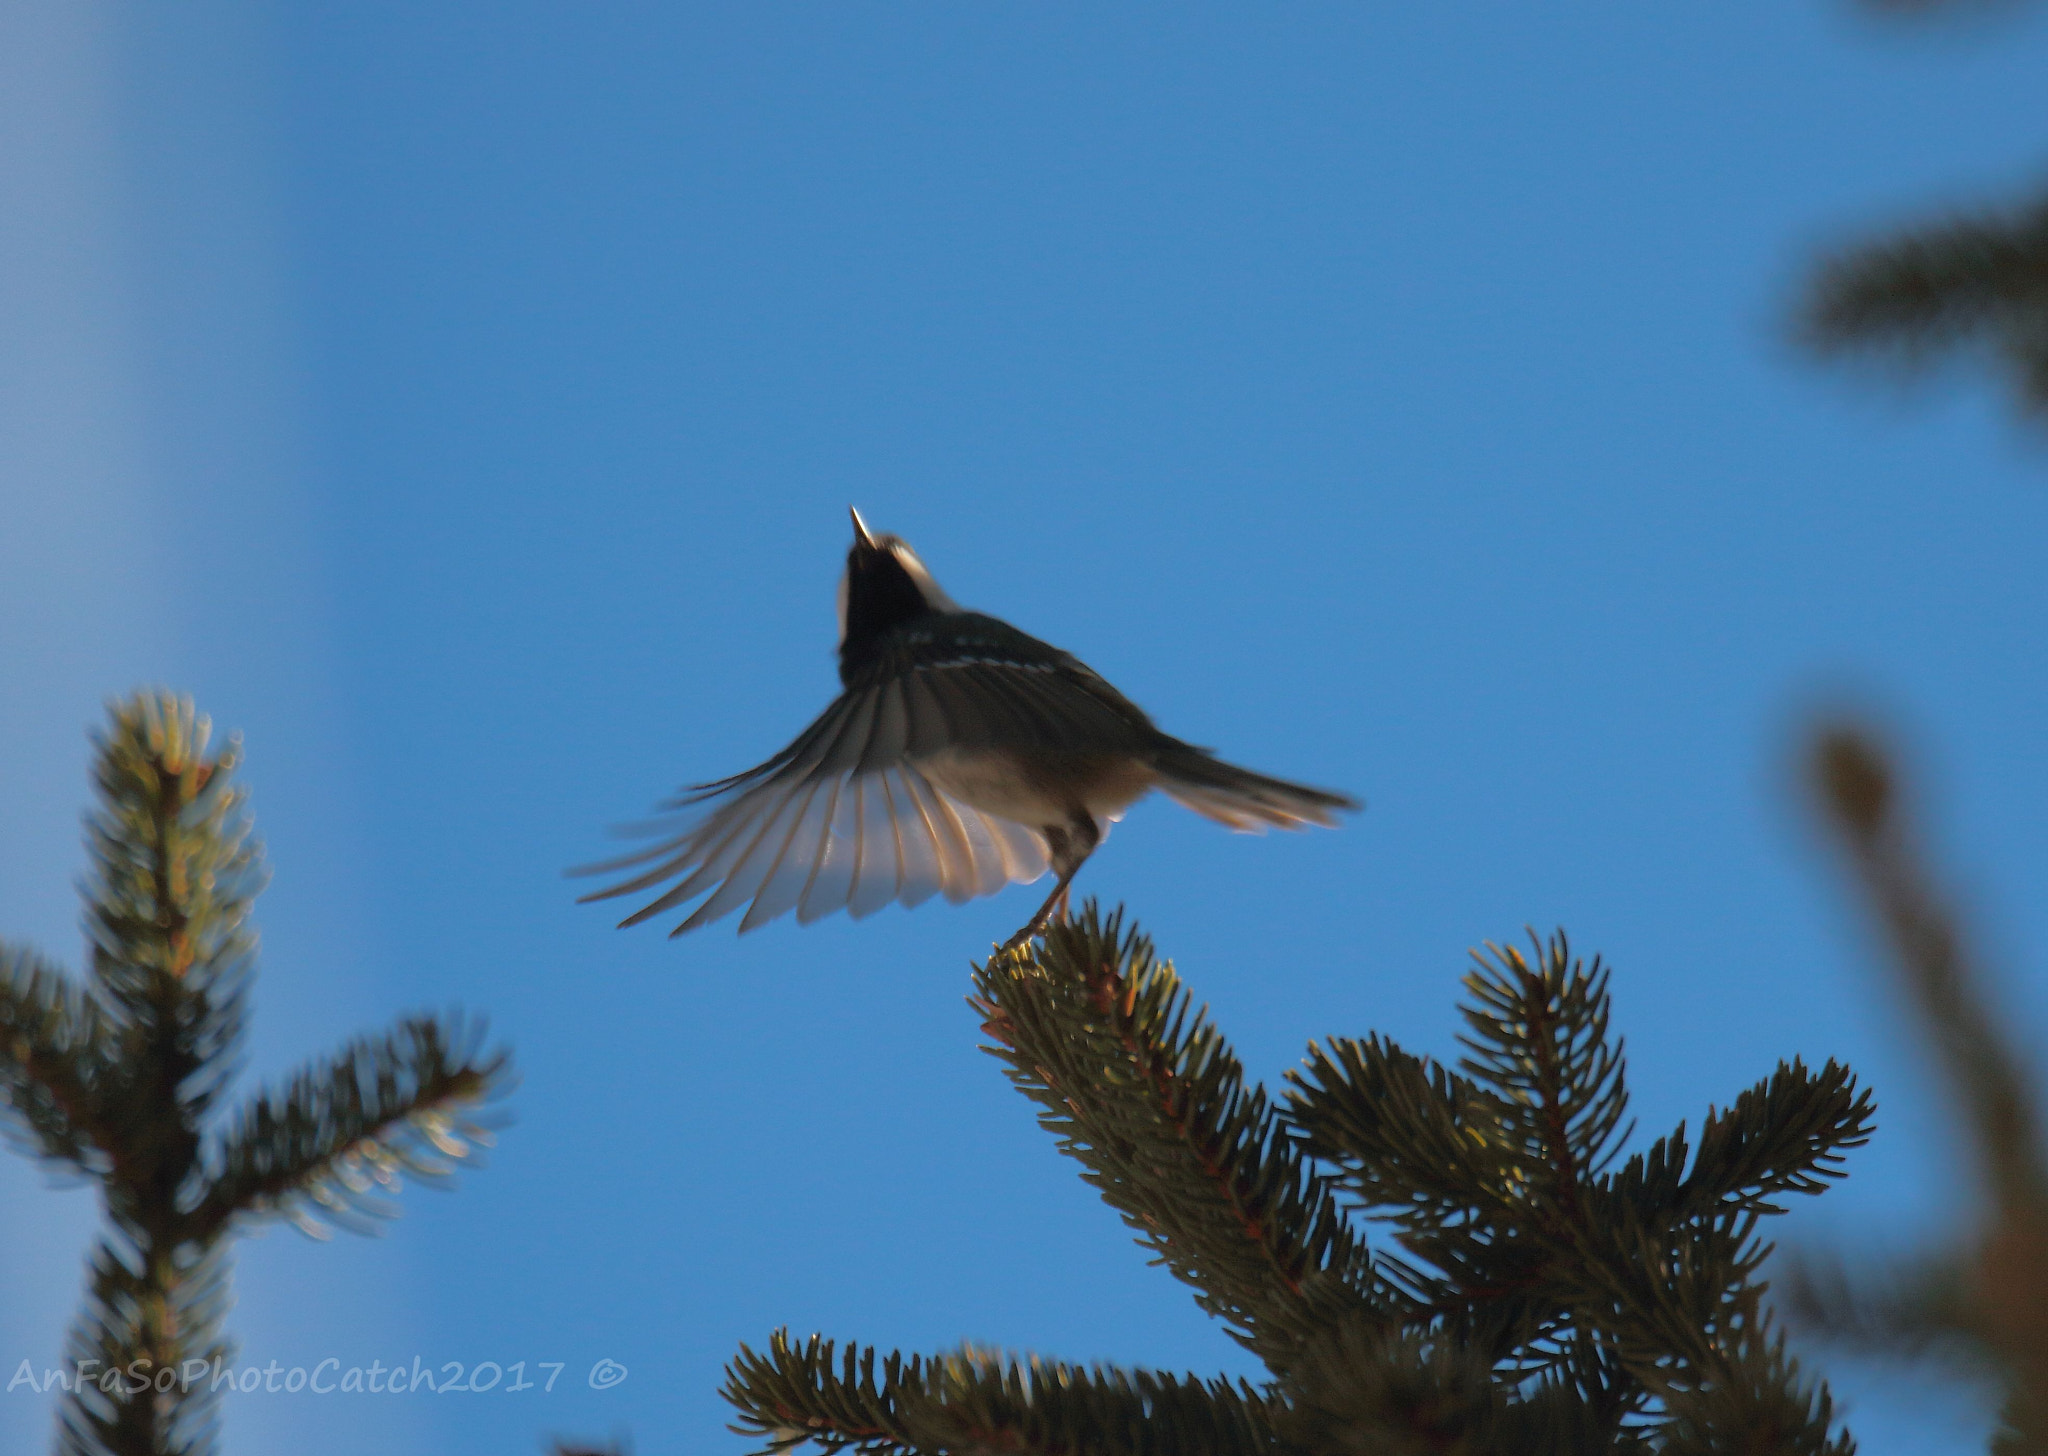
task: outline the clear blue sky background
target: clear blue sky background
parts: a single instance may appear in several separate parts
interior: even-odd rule
[[[1024,916],[1033,896],[670,942],[575,905],[559,873],[677,783],[735,771],[780,746],[834,692],[832,598],[851,501],[916,544],[954,595],[1080,653],[1175,731],[1259,767],[1360,792],[1372,807],[1339,833],[1254,841],[1150,803],[1119,827],[1081,887],[1132,904],[1263,1078],[1277,1079],[1310,1037],[1375,1029],[1446,1055],[1466,947],[1560,924],[1609,960],[1643,1128],[1697,1118],[1790,1056],[1848,1058],[1878,1091],[1883,1132],[1785,1236],[1907,1245],[1939,1228],[1959,1174],[1937,1096],[1789,790],[1788,746],[1810,705],[1848,692],[1887,708],[1918,753],[1939,843],[2008,972],[2005,996],[2035,1046],[2048,1016],[2029,913],[2048,901],[2043,460],[1984,387],[1899,400],[1810,368],[1783,344],[1783,306],[1813,248],[1945,202],[2003,195],[2039,175],[2048,33],[2039,14],[1933,34],[1872,27],[1838,5],[1496,7],[746,6],[57,5],[7,0],[0,32],[0,929],[74,960],[86,733],[107,696],[162,681],[240,732],[272,865],[250,1074],[269,1075],[412,1007],[487,1011],[526,1074],[493,1163],[448,1196],[416,1191],[386,1238],[314,1245],[285,1230],[245,1246],[233,1329],[252,1361],[566,1361],[553,1394],[239,1399],[227,1407],[228,1450],[508,1452],[555,1432],[631,1432],[641,1452],[738,1449],[714,1393],[726,1356],[781,1324],[921,1351],[962,1341],[1206,1372],[1250,1367],[1082,1185],[976,1045],[966,963]],[[4,1371],[57,1356],[94,1207],[13,1159],[1,1166]],[[1837,1382],[1871,1451],[1969,1450],[1979,1429],[1966,1401],[1845,1369]],[[46,1403],[0,1395],[0,1440],[21,1450],[45,1439]],[[607,1393],[582,1378],[599,1357],[631,1370]]]

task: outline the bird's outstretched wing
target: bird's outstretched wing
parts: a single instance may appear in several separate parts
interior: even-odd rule
[[[937,789],[919,765],[946,750],[1033,749],[1057,752],[1133,752],[1160,738],[1141,712],[1076,660],[993,619],[958,613],[943,635],[907,633],[859,675],[820,717],[780,753],[745,773],[690,789],[662,807],[673,817],[654,826],[658,842],[578,873],[628,873],[628,877],[582,898],[586,901],[638,893],[677,882],[621,923],[631,925],[707,895],[671,934],[680,935],[746,906],[742,934],[794,909],[803,924],[844,907],[859,918],[897,900],[912,906],[940,892],[955,903],[1040,877],[1048,867],[1047,846],[1037,830],[978,810]]]

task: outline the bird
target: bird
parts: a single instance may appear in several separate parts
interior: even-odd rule
[[[742,935],[794,910],[801,925],[843,908],[858,919],[896,901],[913,907],[938,892],[955,904],[1054,872],[1053,892],[1002,949],[1021,947],[1064,912],[1072,879],[1125,809],[1155,787],[1202,816],[1240,832],[1336,824],[1335,814],[1363,807],[1354,797],[1245,770],[1158,729],[1146,713],[1080,660],[992,616],[960,607],[903,538],[873,532],[851,507],[854,536],[838,586],[840,694],[804,731],[772,758],[730,777],[690,786],[660,807],[670,816],[651,825],[656,843],[571,873],[626,875],[578,900],[584,903],[667,888],[619,923],[630,927],[703,897],[669,934],[677,937],[744,908]]]

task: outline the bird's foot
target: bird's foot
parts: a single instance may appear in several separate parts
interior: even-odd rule
[[[1056,919],[1063,923],[1067,917],[1071,881],[1081,865],[1078,860],[1063,870],[1056,885],[1030,921],[998,948],[998,953],[1008,953],[1018,949],[1043,933],[1050,922]]]
[[[998,954],[1006,954],[1020,949],[1043,933],[1050,918],[1050,906],[1046,906],[998,948]]]

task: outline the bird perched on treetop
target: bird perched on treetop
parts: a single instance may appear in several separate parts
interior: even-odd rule
[[[1007,945],[1014,947],[1042,931],[1111,821],[1153,787],[1235,831],[1334,824],[1334,811],[1360,808],[1353,798],[1240,769],[1157,729],[1146,714],[1078,659],[990,616],[962,609],[938,584],[908,544],[894,535],[873,535],[853,510],[854,539],[839,587],[839,670],[844,690],[813,724],[773,758],[738,775],[690,788],[662,807],[690,816],[685,827],[638,852],[578,873],[635,872],[583,901],[631,894],[680,880],[621,923],[629,926],[708,894],[671,933],[677,936],[747,905],[742,934],[793,909],[802,924],[845,907],[857,918],[898,900],[911,907],[939,891],[956,903],[1056,871],[1054,891]]]

